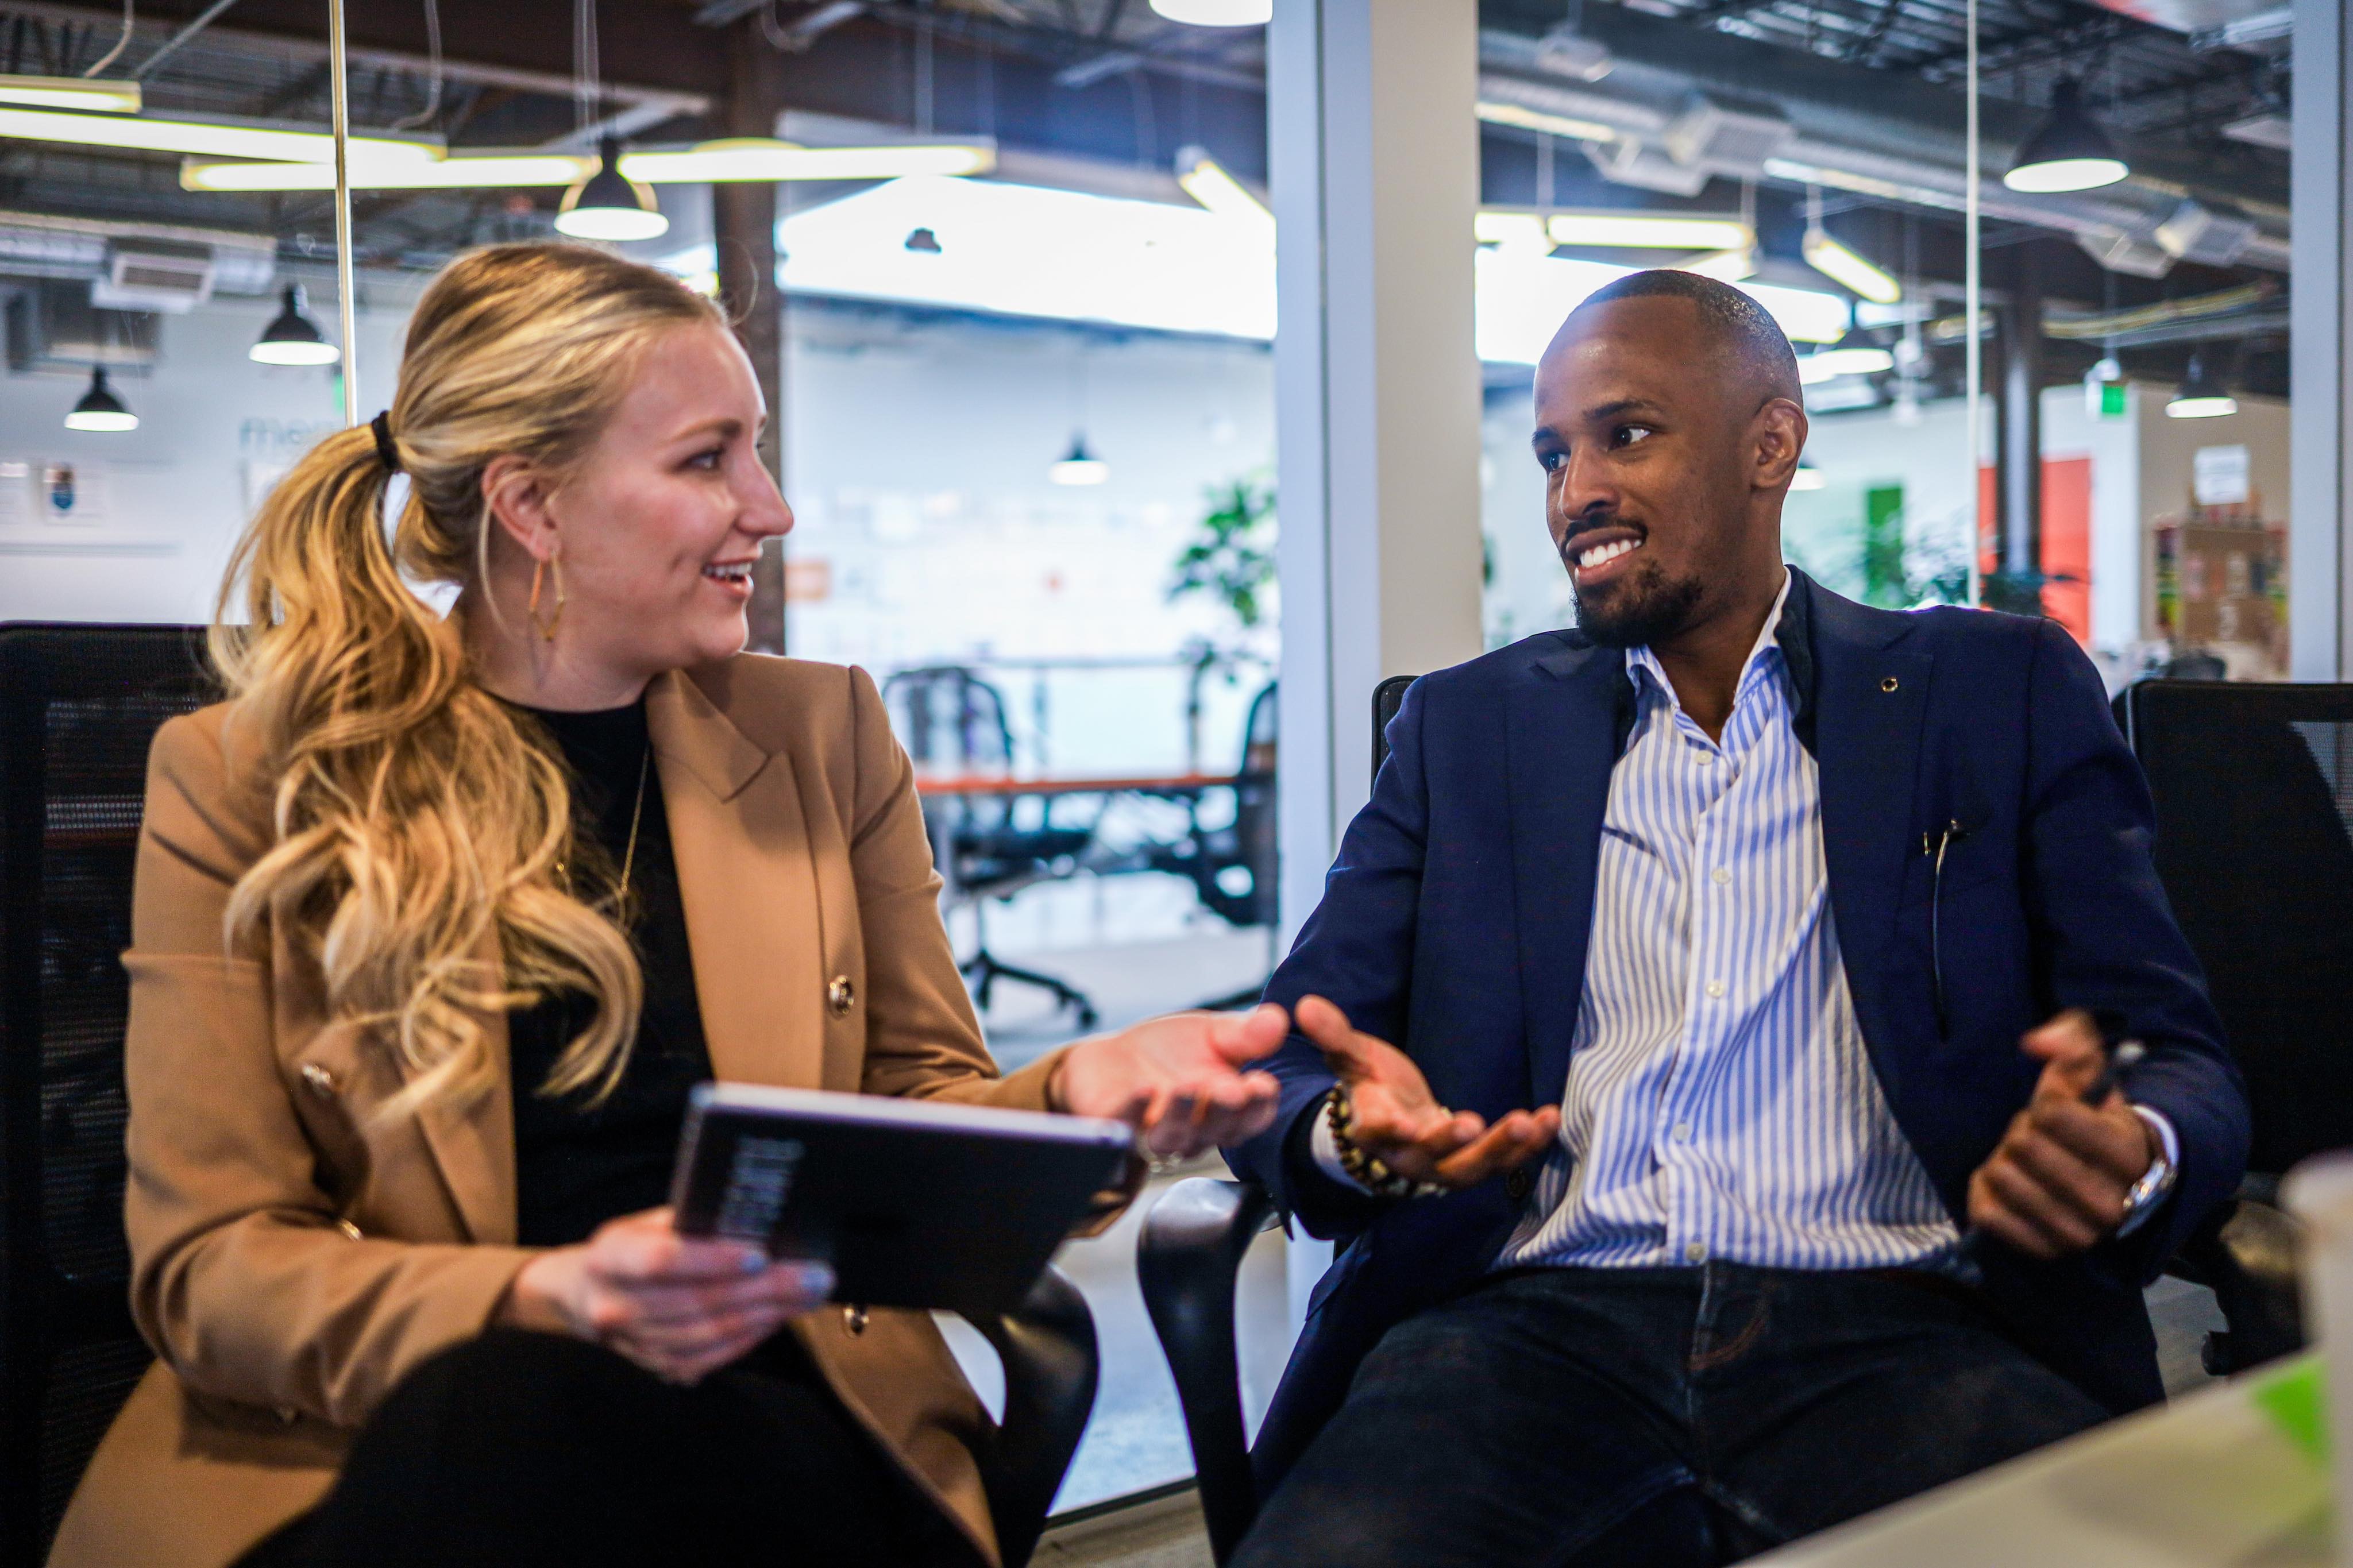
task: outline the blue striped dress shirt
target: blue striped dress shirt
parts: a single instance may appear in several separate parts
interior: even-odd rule
[[[1792,731],[1795,692],[1776,637],[1787,582],[1743,670],[1720,742],[1684,712],[1663,669],[1646,647],[1630,650],[1627,675],[1637,689],[1637,719],[1609,786],[1585,981],[1564,1098],[1562,1131],[1496,1267],[1694,1265],[1718,1258],[1759,1266],[1820,1269],[1884,1267],[1921,1260],[1957,1243],[1957,1232],[1882,1095],[1859,1029],[1829,902],[1816,762]]]

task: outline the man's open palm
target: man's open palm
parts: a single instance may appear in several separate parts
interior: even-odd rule
[[[1436,1102],[1420,1070],[1402,1050],[1354,1028],[1339,1007],[1319,996],[1307,996],[1293,1010],[1297,1027],[1316,1044],[1349,1097],[1352,1142],[1400,1175],[1458,1191],[1515,1168],[1544,1153],[1559,1133],[1558,1108],[1513,1110],[1491,1127],[1474,1111],[1449,1110]]]

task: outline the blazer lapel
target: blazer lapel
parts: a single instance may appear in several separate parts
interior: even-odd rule
[[[1911,824],[1934,657],[1903,647],[1912,630],[1911,619],[1896,613],[1870,611],[1817,588],[1810,593],[1816,666],[1815,719],[1825,866],[1839,944],[1866,1041],[1883,1037],[1877,985],[1884,948],[1893,934]]]
[[[702,1026],[714,1070],[719,1079],[781,1086],[816,1086],[822,1075],[824,988],[818,890],[800,792],[787,754],[766,752],[737,730],[688,676],[671,672],[648,689],[647,711],[681,888]]]
[[[418,1109],[416,1122],[470,1242],[492,1245],[512,1244],[517,1235],[517,1185],[508,1026],[504,1013],[492,1010],[476,1014],[497,1068],[493,1086],[480,1099],[461,1105],[439,1099]],[[489,975],[503,973],[503,960],[494,933],[477,947],[476,960]]]
[[[1626,683],[1623,654],[1616,649],[1574,643],[1536,661],[1528,677],[1510,691],[1505,738],[1519,952],[1531,1105],[1556,1104],[1564,1089],[1581,992],[1596,887],[1599,839],[1617,749],[1620,690]]]

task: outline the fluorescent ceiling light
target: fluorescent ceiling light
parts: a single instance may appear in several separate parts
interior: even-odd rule
[[[618,167],[626,178],[645,184],[814,181],[832,180],[871,181],[921,175],[950,176],[986,174],[995,167],[997,155],[993,142],[940,142],[833,147],[808,147],[766,138],[734,138],[703,142],[681,151],[640,151],[623,154]]]
[[[889,182],[789,216],[777,224],[777,287],[787,293],[1265,342],[1277,327],[1274,254],[1250,229],[1193,205],[1126,199],[995,180],[923,177]],[[1476,254],[1476,345],[1488,363],[1534,363],[1567,313],[1594,289],[1633,270],[1624,266],[1482,248]],[[1848,298],[1838,291],[1742,284],[1799,343],[1836,342],[1851,325]],[[716,266],[712,247],[707,243],[681,247],[659,264],[684,278],[706,277]],[[943,247],[935,254],[909,252],[903,242],[918,227],[932,229]],[[1539,222],[1530,222],[1537,245],[1548,244]]]
[[[1889,350],[1873,345],[1859,344],[1825,349],[1799,358],[1799,382],[1805,385],[1819,384],[1841,375],[1880,374],[1894,368],[1894,355]]]
[[[1579,141],[1611,142],[1618,138],[1614,128],[1603,122],[1545,111],[1513,103],[1481,100],[1475,106],[1476,116],[1481,121],[1547,133]]]
[[[1675,269],[1687,271],[1729,283],[1737,283],[1754,276],[1759,268],[1754,247],[1744,247],[1722,250],[1673,264]]]
[[[334,140],[328,133],[189,120],[69,113],[40,110],[0,107],[0,138],[188,154],[203,157],[242,158],[332,163]],[[428,163],[440,157],[440,150],[432,143],[357,136],[350,141],[353,165],[389,163]]]
[[[1536,259],[1547,258],[1555,246],[1543,217],[1535,213],[1487,209],[1479,211],[1474,217],[1474,237],[1479,244],[1494,246],[1504,255]]]
[[[0,102],[40,108],[115,113],[138,113],[142,106],[142,84],[132,80],[27,75],[0,74]]]
[[[1150,0],[1151,9],[1164,18],[1184,24],[1210,26],[1263,26],[1271,20],[1273,0]]]
[[[1807,263],[1864,299],[1879,304],[1891,304],[1902,298],[1902,287],[1893,276],[1819,228],[1809,229],[1801,244],[1801,252]]]
[[[746,138],[705,142],[686,150],[624,153],[618,165],[623,177],[636,184],[884,180],[922,174],[955,174],[985,173],[995,166],[996,152],[990,143],[915,143],[866,147],[806,147],[766,139]],[[360,189],[448,189],[560,187],[577,183],[598,167],[596,158],[518,149],[456,153],[435,163],[380,163],[353,169],[351,184]],[[181,170],[184,189],[246,192],[332,189],[332,170],[322,165],[188,161]]]
[[[1753,246],[1756,237],[1747,225],[1736,218],[1663,213],[1613,212],[1556,212],[1549,216],[1548,231],[1553,243],[1563,246],[1720,251]]]
[[[456,155],[439,162],[356,164],[349,171],[352,188],[365,190],[560,187],[575,184],[596,168],[596,160],[566,154]],[[223,192],[319,191],[335,188],[332,164],[242,162],[222,163],[190,159],[183,162],[180,183],[185,190]]]
[[[1275,232],[1275,217],[1261,200],[1199,147],[1187,147],[1177,153],[1177,183],[1202,208],[1220,216],[1240,222],[1261,233],[1265,241],[1271,245]]]

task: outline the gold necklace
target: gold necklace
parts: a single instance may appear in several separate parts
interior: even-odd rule
[[[620,879],[613,900],[616,911],[625,905],[630,889],[635,852],[638,839],[643,806],[649,777],[651,749],[649,740],[641,755],[640,771]],[[559,858],[554,865],[555,878],[570,890],[569,858]]]
[[[651,747],[649,741],[641,755],[640,772],[620,880],[616,900],[617,908],[625,903],[628,894],[644,802],[649,780]]]

